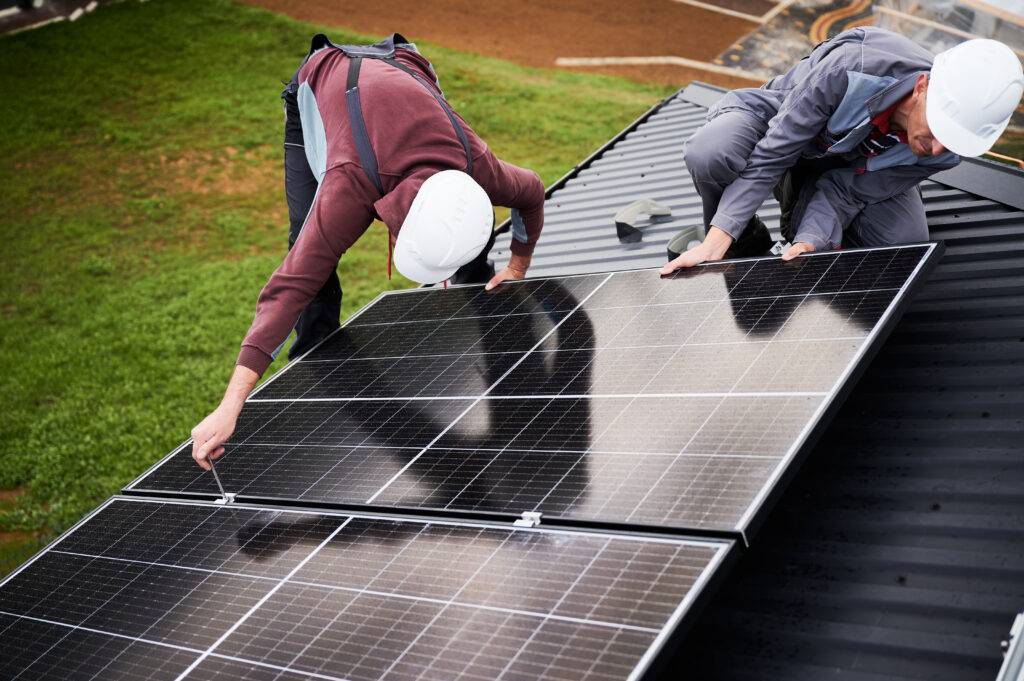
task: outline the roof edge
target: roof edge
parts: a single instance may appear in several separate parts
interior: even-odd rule
[[[930,179],[946,186],[964,191],[1024,211],[1024,171],[1005,164],[980,158],[963,158],[958,166],[932,175]],[[682,91],[681,98],[689,103],[708,108],[729,90],[695,80]]]

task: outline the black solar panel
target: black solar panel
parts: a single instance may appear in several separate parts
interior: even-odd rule
[[[242,497],[512,514],[538,510],[549,517],[702,530],[745,531],[764,499],[870,347],[878,341],[910,284],[934,250],[932,245],[807,255],[786,264],[777,258],[710,264],[661,279],[653,270],[518,283],[490,295],[477,286],[387,294],[300,362],[293,365],[251,400],[218,468],[228,489]],[[134,485],[133,489],[216,494],[215,484],[183,450]]]
[[[731,546],[731,542],[649,538],[468,523],[310,513],[197,503],[143,501],[120,498],[111,502],[0,585],[0,675],[4,678],[260,679],[303,678],[363,680],[413,678],[622,679],[641,672]]]

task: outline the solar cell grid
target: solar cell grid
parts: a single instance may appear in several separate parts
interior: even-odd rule
[[[425,397],[451,397],[481,394],[521,357],[522,352],[503,351],[491,353],[447,354],[334,361],[308,361],[299,363],[300,371],[284,376],[259,394],[259,399]]]
[[[473,287],[392,294],[357,318],[358,330],[386,328],[380,319],[395,318],[406,328],[429,323],[440,337],[466,340],[448,353],[415,354],[421,340],[413,336],[393,359],[318,361],[315,352],[288,378],[288,372],[250,402],[252,428],[240,428],[220,468],[232,491],[255,497],[445,510],[514,513],[535,509],[553,517],[742,531],[758,503],[861,354],[932,247],[922,246],[812,255],[785,264],[776,258],[719,263],[659,278],[648,270],[508,286],[508,300]],[[136,488],[215,492],[191,461],[182,455],[158,468]],[[486,343],[466,344],[511,319],[519,320],[514,332],[492,334]]]
[[[481,286],[465,286],[446,289],[419,289],[385,295],[351,322],[349,326],[362,326],[376,324],[393,325],[397,322],[425,320],[446,320],[460,318],[495,317],[536,313],[567,312],[574,309],[579,299],[589,294],[605,279],[607,275],[584,275],[555,279],[531,280],[505,287],[494,292],[485,292]]]
[[[425,447],[459,415],[473,400],[397,400],[302,402],[250,402],[245,409],[269,415],[261,424],[260,417],[252,414],[245,426],[237,426],[230,444],[251,444],[357,446]]]
[[[266,510],[242,507],[116,499],[0,586],[0,668],[14,676],[31,672],[31,677],[74,678],[215,678],[218,673],[233,673],[239,678],[287,678],[368,679],[420,678],[426,668],[455,680],[505,670],[515,678],[555,679],[568,670],[590,669],[587,679],[622,678],[644,661],[730,547],[728,542],[631,538],[600,534]]]
[[[21,678],[36,681],[84,681],[98,679],[125,681],[172,679],[184,671],[195,657],[195,653],[166,646],[138,642],[128,638],[68,627],[23,617],[16,617],[0,614],[0,678],[9,679]]]

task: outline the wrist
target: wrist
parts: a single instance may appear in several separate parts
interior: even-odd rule
[[[233,417],[237,417],[240,413],[244,404],[244,400],[239,400],[236,398],[225,395],[217,409],[221,414]]]
[[[734,240],[732,236],[727,232],[715,226],[711,226],[707,233],[704,243],[713,257],[720,259],[725,255]]]
[[[515,274],[525,276],[531,262],[531,257],[521,256],[513,254],[510,258],[507,268]]]

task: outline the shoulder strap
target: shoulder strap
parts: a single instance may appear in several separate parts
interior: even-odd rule
[[[349,120],[355,146],[364,171],[380,195],[384,194],[383,188],[379,173],[379,165],[368,134],[361,106],[358,84],[361,63],[364,58],[379,59],[411,76],[418,82],[435,98],[446,114],[464,151],[466,158],[465,172],[473,177],[473,162],[471,149],[468,138],[463,127],[443,96],[423,78],[412,70],[398,62],[394,57],[394,44],[407,44],[403,36],[396,35],[372,46],[334,46],[325,36],[319,35],[314,39],[314,45],[340,47],[350,58],[346,87],[346,101]]]
[[[363,57],[355,56],[350,58],[346,89],[346,99],[349,122],[357,152],[364,171],[375,187],[380,195],[384,194],[383,188],[379,174],[378,163],[367,132],[361,106],[358,88],[358,81],[361,64]]]
[[[463,148],[466,158],[466,165],[465,172],[473,177],[473,169],[472,154],[468,139],[463,128],[452,110],[443,96],[426,82],[423,78],[410,69],[399,63],[393,59],[384,59],[385,62],[413,77],[435,98],[445,112]]]

